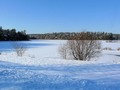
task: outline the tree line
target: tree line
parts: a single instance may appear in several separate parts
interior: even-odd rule
[[[99,40],[119,40],[120,38],[120,34],[116,34],[104,32],[61,32],[59,33],[52,33],[38,34],[29,34],[30,38],[33,39],[55,39],[66,40],[77,39],[79,39],[75,37],[79,37],[81,33],[85,33],[83,34],[89,38],[91,35],[92,37],[93,38]]]
[[[8,29],[3,29],[1,26],[0,28],[0,41],[18,41],[29,40],[30,39],[28,34],[27,36],[25,29],[24,31],[18,31],[17,33],[16,29],[10,29],[12,30]]]

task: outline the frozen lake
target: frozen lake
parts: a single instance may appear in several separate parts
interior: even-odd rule
[[[0,41],[0,52],[4,52],[8,51],[6,52],[10,51],[14,51],[14,44],[16,44],[16,43],[23,46],[27,48],[33,48],[41,46],[44,46],[53,45],[49,43],[44,43],[47,41],[43,40],[32,40],[30,41]]]

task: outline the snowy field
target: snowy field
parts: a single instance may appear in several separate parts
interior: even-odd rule
[[[116,50],[120,47],[120,41],[115,42],[111,42],[101,41],[102,43],[102,52],[99,57],[95,58],[90,61],[84,61],[66,60],[62,59],[58,52],[58,48],[61,44],[66,42],[67,41],[55,40],[37,40],[33,41],[24,42],[29,47],[23,57],[18,57],[14,51],[12,50],[12,46],[9,45],[11,44],[7,42],[0,42],[1,46],[0,47],[2,54],[1,52],[0,59],[0,90],[120,90],[120,51]],[[111,48],[111,50],[105,50],[105,48]]]

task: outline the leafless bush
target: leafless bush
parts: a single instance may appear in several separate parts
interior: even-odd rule
[[[23,55],[27,49],[23,44],[16,41],[12,43],[14,49],[18,57],[19,55],[20,57],[23,56]]]
[[[101,45],[100,41],[94,40],[69,40],[68,39],[67,44],[65,44],[59,47],[59,52],[62,57],[66,59],[68,58],[66,57],[70,57],[76,60],[89,60],[94,57],[98,56],[100,52]]]
[[[69,51],[69,52],[73,57],[75,60],[89,60],[93,57],[97,56],[100,52],[100,42],[96,40],[70,40],[66,43],[68,43]]]
[[[62,58],[67,59],[68,53],[68,48],[66,44],[61,44],[59,48],[59,52],[62,57]]]

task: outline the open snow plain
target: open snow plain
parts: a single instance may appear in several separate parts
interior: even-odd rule
[[[67,41],[55,40],[37,40],[35,41],[31,41],[25,42],[28,46],[29,47],[23,57],[18,57],[15,52],[11,50],[13,46],[6,46],[6,43],[2,42],[0,60],[0,90],[120,90],[120,51],[116,50],[120,47],[120,43],[119,41],[113,42],[108,42],[102,41],[102,52],[99,57],[92,59],[94,60],[88,61],[81,61],[69,60],[65,60],[61,58],[58,52],[58,48],[60,44],[61,44]],[[111,48],[111,50],[106,50],[103,48]]]

